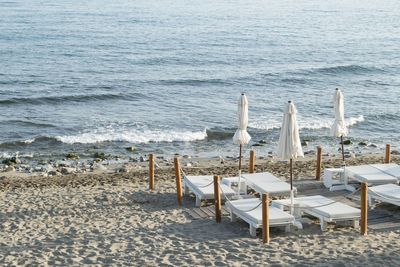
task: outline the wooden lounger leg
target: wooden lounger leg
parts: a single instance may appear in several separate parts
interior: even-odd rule
[[[196,195],[196,207],[200,207],[201,205],[201,198],[200,197]]]
[[[254,237],[256,236],[256,228],[254,226],[250,225],[250,235]]]
[[[323,219],[320,220],[321,229],[322,231],[326,231],[327,229],[327,225],[328,225],[326,221]]]
[[[289,224],[285,226],[285,232],[290,232],[291,230],[291,225]]]

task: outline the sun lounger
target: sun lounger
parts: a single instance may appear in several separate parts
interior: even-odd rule
[[[356,180],[362,183],[366,182],[369,185],[375,185],[391,183],[397,183],[400,177],[400,167],[396,164],[370,164],[372,165],[349,166],[345,168],[346,177],[352,179]]]
[[[275,196],[290,196],[290,184],[283,181],[268,172],[261,172],[263,173],[242,174],[241,178],[242,177],[245,179],[247,186],[253,189],[257,192],[261,194],[265,193],[269,193],[270,197]],[[294,192],[297,192],[296,188],[293,188]]]
[[[304,213],[319,218],[322,232],[323,231],[327,230],[327,222],[345,221],[349,220],[353,221],[353,226],[356,228],[359,224],[360,214],[360,210],[340,202],[336,202],[330,199],[320,195],[316,195],[314,196],[310,196],[294,198],[294,211],[295,217],[299,218]],[[273,200],[271,205],[282,209],[290,209],[291,199],[285,199],[283,200]]]
[[[400,182],[400,166],[397,164],[393,163],[389,163],[387,164],[375,164],[371,165],[378,169],[387,174],[397,178]]]
[[[383,185],[373,186],[368,188],[368,192],[369,200],[371,207],[374,203],[374,199],[381,200],[379,201],[390,203],[395,205],[400,206],[400,186],[393,184],[385,184]]]
[[[196,206],[201,206],[201,200],[214,199],[214,191],[213,176],[184,176],[183,181],[185,195],[191,192],[196,195]],[[223,183],[220,184],[221,191],[223,191],[222,198],[225,196],[229,198],[237,194],[232,188]]]
[[[248,198],[246,199],[242,199],[226,202],[226,206],[230,214],[232,223],[237,218],[235,217],[239,217],[250,225],[250,233],[252,236],[256,236],[256,228],[262,228],[262,205],[260,199],[256,198]],[[273,207],[269,207],[269,224],[271,227],[276,226],[286,226],[286,231],[289,231],[289,226],[293,224],[295,220],[294,216],[277,208]]]

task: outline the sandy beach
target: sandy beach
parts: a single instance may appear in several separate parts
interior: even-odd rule
[[[346,225],[329,224],[328,232],[321,232],[317,221],[311,221],[301,230],[294,230],[288,233],[278,228],[271,228],[271,244],[264,245],[259,234],[255,239],[249,235],[248,226],[245,222],[230,222],[229,217],[223,217],[222,224],[216,224],[213,218],[193,219],[184,209],[193,207],[194,197],[185,197],[183,209],[177,206],[174,172],[172,167],[164,166],[156,169],[156,191],[148,191],[147,172],[145,168],[121,174],[111,172],[78,174],[50,177],[33,177],[12,175],[2,176],[0,181],[1,199],[0,264],[4,266],[53,266],[57,265],[70,266],[90,265],[97,266],[279,266],[375,266],[383,264],[393,266],[400,265],[400,229],[378,231],[370,230],[368,236],[361,236],[358,230]],[[222,163],[209,158],[195,168],[186,167],[185,171],[190,174],[211,173],[215,174],[234,175],[236,171],[236,161]],[[312,181],[315,170],[315,160],[309,159],[296,163],[296,184],[304,182],[317,186],[322,182]],[[273,163],[269,160],[257,160],[257,171],[270,171],[283,179],[287,174],[287,164],[280,162]],[[348,165],[381,161],[381,157],[369,156],[349,160]],[[399,220],[399,209],[393,206],[384,207],[396,215],[395,219]],[[338,164],[338,160],[325,160],[325,166]],[[399,158],[393,158],[397,163]]]
[[[391,165],[356,166],[389,162],[400,164],[400,106],[399,1],[180,1],[139,0],[105,1],[36,1],[10,0],[0,4],[0,249],[0,266],[336,266],[400,266],[400,201],[396,196],[400,180],[400,167]],[[175,168],[179,156],[182,175],[208,177],[186,177],[183,200]],[[219,191],[211,176],[230,177],[220,183],[222,203],[210,199]],[[243,173],[252,172],[249,161],[256,160],[255,172],[267,172],[237,179],[241,164]],[[155,188],[150,191],[149,175],[155,172]],[[331,181],[342,183],[337,191],[330,191]],[[367,209],[368,193],[378,200]],[[370,188],[358,181],[368,181],[369,185],[391,184]],[[271,224],[269,236],[259,228]],[[293,195],[300,198],[287,205]],[[288,162],[294,159],[293,172]],[[199,196],[187,192],[188,187]],[[269,209],[265,193],[269,193]]]

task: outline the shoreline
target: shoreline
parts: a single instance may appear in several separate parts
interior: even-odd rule
[[[142,162],[119,162],[93,161],[93,165],[89,166],[80,164],[72,161],[63,161],[56,166],[47,166],[50,168],[30,173],[13,170],[0,172],[1,183],[7,180],[24,180],[29,181],[30,179],[48,181],[67,180],[71,177],[78,177],[78,180],[85,176],[92,177],[101,177],[107,175],[114,176],[117,180],[118,175],[131,177],[140,176],[147,180],[149,167],[149,163],[147,159]],[[187,173],[191,175],[219,175],[222,177],[237,176],[238,164],[238,159],[232,157],[226,158],[215,157],[211,158],[192,157],[187,155],[179,156],[182,169]],[[267,171],[272,173],[283,180],[287,180],[289,168],[288,162],[279,160],[274,157],[270,156],[256,156],[255,171],[261,172]],[[295,180],[311,180],[315,179],[316,165],[316,154],[306,154],[304,158],[299,158],[294,161],[293,175]],[[367,154],[354,155],[347,154],[346,162],[347,166],[354,165],[380,163],[384,163],[385,159],[385,154],[379,153],[369,153]],[[155,173],[156,181],[161,175],[161,182],[165,173],[174,174],[174,169],[173,158],[168,159],[155,156]],[[340,167],[342,163],[341,156],[337,155],[322,154],[321,179],[323,179],[323,168]],[[249,159],[245,156],[242,162],[243,172],[248,172]],[[400,164],[400,155],[395,155],[391,154],[391,162]],[[77,166],[83,166],[82,170]]]
[[[51,151],[50,150],[43,154],[38,151],[35,152],[31,151],[11,152],[3,151],[0,157],[0,174],[6,172],[15,171],[19,173],[24,173],[32,175],[58,175],[57,173],[67,174],[76,173],[82,173],[109,169],[113,166],[135,165],[139,167],[147,162],[150,153],[154,153],[158,160],[158,164],[165,165],[171,164],[175,153],[179,152],[182,157],[193,159],[193,163],[195,166],[197,161],[204,161],[204,159],[220,159],[226,162],[235,160],[238,156],[238,148],[233,148],[232,144],[225,146],[211,143],[209,148],[212,152],[206,149],[202,152],[196,151],[196,144],[188,144],[188,147],[181,143],[174,145],[175,152],[166,153],[162,147],[166,144],[159,145],[155,144],[144,149],[138,145],[131,145],[119,147],[119,150],[105,146],[88,148],[85,146],[76,146],[75,149],[63,149]],[[385,152],[384,144],[361,143],[357,143],[353,140],[349,139],[348,141],[355,142],[345,146],[345,154],[346,158],[352,158],[367,155],[378,155]],[[260,140],[252,145],[245,147],[243,157],[248,157],[249,151],[252,150],[256,152],[257,158],[262,159],[270,158],[276,159],[275,153],[269,142],[264,140]],[[306,138],[303,138],[302,142],[305,158],[313,157],[316,153],[318,145]],[[334,147],[330,144],[326,144],[326,147],[322,145],[324,157],[335,158],[340,154],[340,146]],[[392,155],[400,155],[400,151],[394,143],[391,151]],[[219,150],[225,147],[224,151]],[[170,146],[167,150],[171,150]],[[216,150],[212,150],[215,146]],[[62,172],[60,168],[64,168]]]

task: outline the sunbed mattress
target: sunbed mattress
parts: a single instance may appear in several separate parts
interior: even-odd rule
[[[240,217],[245,218],[255,224],[260,225],[262,224],[262,206],[261,201],[257,198],[252,198],[248,199],[243,199],[231,201],[225,204],[232,212]],[[269,207],[269,212],[268,216],[270,225],[279,225],[286,224],[290,223],[294,221],[294,216],[277,208],[273,207]],[[254,209],[253,208],[258,205],[258,207]]]
[[[271,174],[272,173],[264,172],[263,173],[245,174],[242,175],[246,181],[247,185],[256,191],[260,193],[268,193],[272,196],[281,195],[290,195],[290,184],[283,181]],[[296,192],[296,187],[292,189]]]
[[[293,203],[299,207],[303,212],[308,213],[316,213],[326,218],[333,219],[331,220],[346,218],[352,218],[360,216],[360,210],[340,202],[335,202],[335,201],[320,195],[316,195],[314,196],[310,196],[294,198]],[[282,205],[289,206],[291,202],[291,199],[286,199],[282,200],[277,200],[273,202]]]
[[[213,176],[185,176],[184,179],[184,183],[189,187],[191,191],[197,195],[198,195],[203,199],[213,199],[214,197],[214,189]],[[221,183],[220,186],[222,192],[221,193],[222,198],[225,194],[228,197],[235,195],[236,193],[233,189],[226,185]]]
[[[392,163],[388,163],[390,164],[374,164],[370,165],[376,168],[377,168],[385,173],[395,177],[398,179],[400,179],[400,167],[398,164]]]
[[[383,168],[380,163],[376,165],[367,165],[353,166],[345,167],[346,173],[350,179],[351,178],[352,178],[360,182],[365,182],[369,184],[380,184],[391,183],[395,183],[399,180],[396,177],[391,175],[387,173],[381,169],[379,168]],[[389,169],[386,170],[390,171]]]
[[[398,200],[400,204],[400,186],[393,184],[383,184],[385,185],[381,185],[370,187],[369,188],[369,195],[370,193],[373,197],[375,195],[379,197],[381,196],[386,197],[393,201],[394,200]]]

